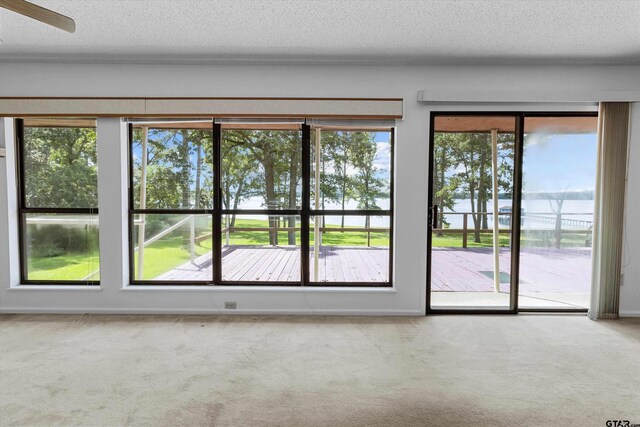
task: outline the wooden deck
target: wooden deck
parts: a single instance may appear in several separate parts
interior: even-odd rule
[[[591,248],[558,249],[552,248],[523,248],[521,252],[520,271],[521,280],[520,291],[532,293],[556,292],[571,293],[589,293],[591,280]],[[280,246],[228,246],[222,249],[222,280],[244,282],[300,282],[300,249],[296,247]],[[432,259],[432,290],[436,292],[493,292],[493,257],[491,248],[433,248]],[[380,248],[324,246],[320,253],[318,282],[384,282],[388,276],[388,249]],[[192,281],[212,281],[212,265],[211,254],[206,254],[196,259],[194,263],[188,262],[156,278],[157,280]],[[509,292],[510,254],[505,248],[500,254],[502,291]],[[314,276],[313,253],[311,253],[310,270],[312,281]]]
[[[521,252],[520,265],[520,292],[542,292],[589,293],[591,285],[591,248],[522,248]],[[469,292],[493,292],[493,255],[492,248],[433,248],[432,257],[432,291]],[[506,248],[500,252],[501,291],[509,292],[510,252]]]
[[[300,282],[300,251],[299,247],[277,246],[226,246],[222,252],[222,273],[224,281],[251,282]],[[323,246],[320,252],[318,274],[318,282],[383,282],[387,280],[388,274],[389,254],[388,249],[382,248]],[[210,253],[196,259],[194,263],[186,263],[156,278],[156,280],[191,281],[212,281],[212,258]],[[310,260],[310,274],[313,281],[314,275],[313,249]]]

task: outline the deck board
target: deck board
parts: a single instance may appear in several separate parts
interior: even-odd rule
[[[272,282],[299,282],[301,277],[300,248],[287,246],[225,246],[222,253],[222,273],[224,281],[253,282],[257,281]],[[356,281],[371,282],[384,282],[388,271],[388,249],[380,248],[323,246],[320,251],[319,264],[319,281],[328,283]],[[193,263],[189,262],[157,277],[156,280],[192,281],[201,280],[210,281],[212,276],[211,255],[210,253],[197,258]],[[313,277],[313,251],[310,260],[311,277]]]
[[[550,292],[589,293],[591,284],[591,248],[522,248],[520,262],[520,292]],[[493,253],[491,248],[439,248],[433,247],[431,269],[432,277],[432,291],[468,292],[489,292],[493,290],[493,279],[480,272],[493,270]],[[500,251],[500,269],[502,273],[510,273],[510,252],[505,248]],[[509,283],[501,283],[501,291],[509,292]]]

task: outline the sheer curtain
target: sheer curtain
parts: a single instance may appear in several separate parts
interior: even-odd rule
[[[622,102],[601,102],[599,108],[598,139],[598,152],[593,233],[592,278],[592,290],[589,319],[613,319],[618,317],[622,254],[623,222],[629,127],[630,103]]]

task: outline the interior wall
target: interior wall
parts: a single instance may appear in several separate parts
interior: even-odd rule
[[[416,101],[417,91],[428,88],[457,91],[530,91],[636,91],[640,89],[640,67],[440,67],[211,65],[5,63],[0,65],[0,96],[195,97],[349,97],[357,98],[400,97],[405,99],[404,119],[398,123],[396,151],[395,258],[393,289],[276,289],[270,288],[180,289],[125,289],[116,274],[110,283],[104,280],[100,290],[51,290],[29,287],[11,288],[15,274],[4,269],[0,273],[0,311],[107,312],[199,312],[208,313],[221,311],[225,301],[238,301],[238,313],[310,313],[419,315],[425,312],[426,272],[426,242],[429,106]],[[640,270],[627,269],[623,291],[624,306],[628,313],[640,311]],[[5,159],[0,161],[0,201],[6,207],[13,194],[7,179],[12,169]],[[0,242],[10,241],[10,212],[0,212]],[[11,256],[4,243],[0,249],[0,267],[9,266]],[[627,241],[640,246],[638,230],[628,229]],[[112,121],[105,129],[111,135],[118,134],[117,123]],[[638,192],[629,196],[628,206],[638,202]],[[640,127],[640,118],[636,115],[633,122]]]
[[[638,212],[640,212],[640,166],[640,102],[635,102],[632,107],[631,116],[631,129],[629,143],[629,163],[627,175],[624,226],[623,255],[623,261],[620,297],[620,316],[629,316],[640,317],[640,221],[638,221]]]

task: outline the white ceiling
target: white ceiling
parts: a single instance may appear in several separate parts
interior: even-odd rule
[[[456,64],[640,64],[640,0],[368,0],[209,0],[31,0],[38,4],[74,18],[77,26],[76,34],[69,34],[0,8],[0,60],[17,60],[113,62],[241,62],[427,64],[451,65]]]

